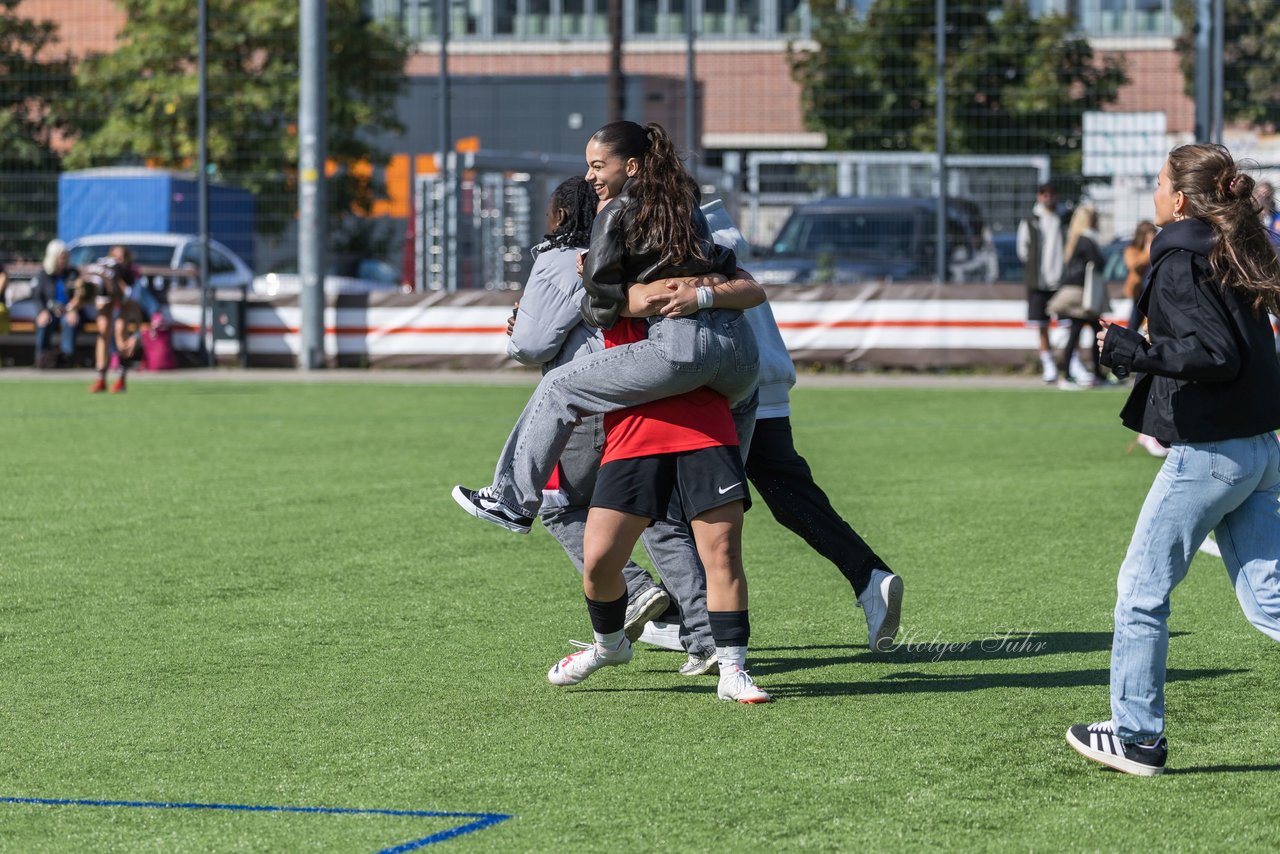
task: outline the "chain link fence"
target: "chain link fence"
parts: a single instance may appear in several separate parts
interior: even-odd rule
[[[1273,4],[1257,0],[1041,0],[943,3],[944,64],[938,68],[938,3],[908,0],[329,0],[328,140],[332,257],[379,258],[425,288],[430,274],[422,236],[440,233],[438,207],[423,209],[422,178],[438,173],[440,93],[449,81],[452,140],[473,139],[492,176],[454,174],[453,222],[472,218],[480,230],[452,250],[495,255],[456,260],[457,287],[509,287],[519,272],[512,240],[537,241],[544,193],[520,178],[522,158],[548,153],[568,172],[591,131],[615,115],[662,122],[688,148],[710,191],[726,194],[752,243],[767,246],[793,205],[835,195],[937,196],[936,152],[941,141],[952,163],[947,193],[973,201],[995,235],[1012,230],[1042,180],[1053,181],[1067,205],[1088,197],[1102,213],[1104,237],[1125,237],[1150,214],[1149,179],[1168,148],[1214,130],[1197,126],[1196,86],[1219,106],[1223,139],[1237,155],[1257,161],[1263,178],[1280,174],[1280,39]],[[93,231],[191,231],[195,228],[190,183],[198,164],[196,3],[171,0],[0,0],[0,261],[37,263],[49,238],[73,239]],[[243,261],[257,273],[286,269],[295,261],[299,3],[295,0],[208,0],[208,171],[213,183],[251,203],[211,208],[211,235],[248,234]],[[107,188],[71,203],[59,183],[119,166],[155,170],[173,179],[153,196]],[[1223,72],[1203,87],[1203,51],[1221,43]],[[448,67],[441,75],[439,2],[449,2]],[[511,211],[512,222],[485,222],[490,210]],[[537,175],[539,188],[561,176]]]

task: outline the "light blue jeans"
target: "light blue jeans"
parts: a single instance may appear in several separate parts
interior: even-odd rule
[[[610,348],[578,358],[546,373],[513,428],[499,458],[490,491],[503,505],[532,519],[542,502],[542,489],[578,423],[587,416],[620,410],[707,386],[725,396],[732,408],[741,449],[745,456],[755,419],[758,351],[752,330],[741,312],[711,309],[698,312],[690,318],[651,318],[647,340]]]
[[[1268,636],[1280,642],[1280,445],[1273,433],[1215,442],[1174,444],[1146,498],[1118,578],[1111,669],[1112,722],[1119,739],[1130,742],[1155,738],[1164,733],[1164,690],[1169,639],[1168,622],[1171,591],[1182,581],[1201,542],[1213,531],[1241,607],[1251,624]]]

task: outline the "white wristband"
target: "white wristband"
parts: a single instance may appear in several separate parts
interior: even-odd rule
[[[714,296],[713,289],[709,286],[696,287],[697,297],[697,305],[699,309],[704,309],[712,307]]]

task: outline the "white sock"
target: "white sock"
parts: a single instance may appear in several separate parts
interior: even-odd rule
[[[717,646],[715,650],[716,656],[720,664],[722,673],[732,672],[732,668],[745,669],[747,646]]]
[[[624,628],[617,631],[605,634],[593,631],[595,642],[600,645],[609,650],[617,650],[625,638]]]
[[[1046,370],[1054,367],[1053,353],[1046,351],[1042,351],[1039,353],[1042,364]]]

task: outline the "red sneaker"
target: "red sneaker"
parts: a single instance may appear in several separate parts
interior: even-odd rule
[[[124,376],[120,376],[117,380],[111,387],[110,392],[113,393],[121,393],[126,391],[126,382]]]
[[[107,386],[104,378],[98,377],[90,388],[90,393],[100,393],[106,391]]]

